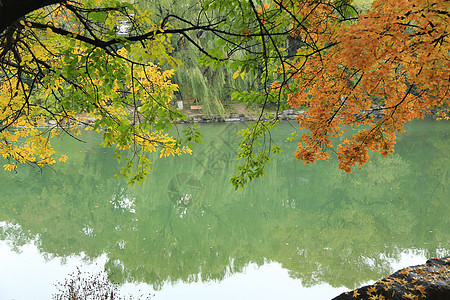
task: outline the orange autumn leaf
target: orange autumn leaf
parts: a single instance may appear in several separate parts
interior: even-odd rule
[[[367,293],[369,294],[376,293],[377,290],[375,286],[370,286],[372,287],[368,288]]]
[[[450,90],[449,77],[450,61],[448,54],[450,50],[449,43],[450,22],[448,22],[449,1],[406,0],[390,1],[375,0],[371,9],[359,15],[358,20],[339,22],[339,15],[326,2],[316,5],[309,1],[300,3],[294,8],[297,19],[308,18],[309,24],[317,29],[306,32],[302,27],[292,25],[293,39],[302,41],[304,45],[297,50],[297,57],[291,64],[291,80],[285,90],[293,90],[286,100],[294,108],[303,108],[306,112],[296,118],[300,128],[309,131],[302,138],[295,154],[296,158],[307,163],[329,158],[325,153],[330,149],[337,153],[340,169],[351,174],[354,165],[361,166],[369,162],[369,150],[378,152],[384,156],[393,153],[398,133],[404,132],[404,124],[410,120],[424,118],[427,113],[437,107],[448,107],[450,103]],[[342,137],[347,128],[365,128],[336,143],[333,137]],[[448,119],[447,112],[443,111],[437,116],[441,119]]]

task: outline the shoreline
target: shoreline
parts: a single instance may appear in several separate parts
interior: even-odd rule
[[[251,116],[247,114],[243,113],[225,113],[223,116],[219,115],[215,115],[207,116],[201,113],[197,113],[195,114],[185,114],[187,118],[179,120],[174,122],[176,124],[184,123],[188,124],[197,123],[209,123],[232,122],[248,122],[257,121],[258,117]],[[296,120],[296,116],[300,114],[304,113],[304,111],[296,111],[289,109],[290,110],[285,110],[278,114],[274,113],[266,113],[262,116],[262,120],[266,121],[275,119],[276,118],[281,121],[285,121]]]
[[[249,111],[245,110],[238,112],[227,112],[222,115],[206,115],[200,111],[194,111],[190,109],[185,109],[180,111],[185,115],[186,118],[171,121],[174,124],[189,124],[212,123],[226,123],[249,122],[254,122],[261,118],[262,121],[268,121],[276,119],[280,121],[296,121],[298,115],[305,113],[305,110],[300,110],[288,109],[278,113],[274,112],[266,112],[260,117],[256,111]],[[77,121],[76,123],[69,126],[65,124],[57,124],[56,120],[52,119],[48,120],[45,125],[33,127],[43,129],[54,128],[70,128],[70,126],[84,127],[91,126],[95,123],[96,118],[88,117],[81,121]],[[422,120],[432,119],[436,120],[438,116],[436,111],[431,111],[423,117]],[[384,116],[384,114],[377,112],[372,114],[376,120],[381,120]],[[446,116],[450,116],[450,110],[445,110]],[[18,126],[17,128],[21,128],[24,126]]]

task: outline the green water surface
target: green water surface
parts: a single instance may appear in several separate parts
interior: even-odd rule
[[[110,150],[98,146],[99,136],[87,132],[83,137],[85,144],[66,138],[55,143],[55,148],[69,157],[68,162],[49,169],[22,167],[17,175],[0,172],[0,237],[12,250],[20,254],[21,246],[33,243],[43,256],[68,258],[83,253],[86,262],[107,254],[105,269],[111,281],[119,283],[133,282],[150,284],[158,292],[173,283],[220,282],[226,278],[245,271],[249,263],[261,266],[275,261],[305,288],[325,284],[334,287],[354,288],[360,284],[386,276],[392,271],[392,263],[404,253],[420,253],[426,257],[449,255],[450,201],[449,192],[450,146],[448,122],[420,121],[407,125],[407,131],[399,136],[395,154],[385,158],[373,154],[371,164],[349,175],[337,170],[337,161],[323,162],[306,166],[294,159],[295,144],[283,141],[294,128],[284,122],[273,136],[285,149],[267,168],[267,177],[250,184],[242,191],[235,191],[229,182],[235,167],[235,157],[239,140],[236,133],[244,124],[221,124],[201,125],[205,143],[194,146],[194,154],[165,159],[156,159],[152,165],[152,174],[144,184],[130,187],[113,176],[120,170]]]

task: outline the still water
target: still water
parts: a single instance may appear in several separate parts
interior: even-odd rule
[[[450,160],[449,122],[420,121],[407,125],[407,132],[400,135],[394,154],[386,159],[374,154],[371,164],[349,175],[338,171],[336,161],[324,162],[306,166],[292,158],[296,144],[283,141],[294,128],[285,122],[272,137],[284,146],[284,152],[275,157],[267,169],[267,177],[250,184],[242,191],[235,191],[229,182],[234,170],[238,138],[236,134],[243,124],[221,124],[201,125],[205,143],[194,146],[194,155],[154,160],[152,174],[144,184],[130,187],[113,176],[120,170],[110,150],[98,146],[99,137],[90,132],[82,136],[86,143],[65,139],[53,143],[56,149],[69,157],[68,162],[52,169],[20,168],[18,174],[0,173],[0,299],[50,299],[57,291],[58,283],[79,269],[85,274],[94,274],[104,270],[111,281],[120,284],[124,294],[151,293],[155,299],[329,299],[345,291],[385,276],[399,268],[424,262],[429,257],[450,255],[450,200],[448,195]]]

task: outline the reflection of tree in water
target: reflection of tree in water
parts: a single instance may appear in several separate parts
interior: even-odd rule
[[[230,124],[220,125],[214,124],[212,132],[209,132],[209,135],[205,136],[205,144],[195,149],[196,153],[195,158],[196,163],[204,168],[203,173],[211,176],[215,176],[229,170],[232,165],[237,153],[237,146],[239,143],[239,138],[237,133],[242,126],[241,124]]]
[[[202,188],[202,185],[199,179],[194,174],[186,173],[180,173],[172,178],[169,182],[167,189],[169,198],[175,205],[189,206],[195,198],[198,198]]]
[[[165,232],[167,225],[171,226],[172,213],[181,218],[187,215],[188,209],[192,210],[193,203],[196,209],[200,209],[200,214],[202,215],[209,210],[209,205],[205,201],[208,197],[204,190],[207,185],[206,189],[210,189],[212,181],[221,182],[227,179],[225,176],[229,176],[229,172],[233,159],[236,154],[236,146],[238,142],[237,133],[239,126],[238,124],[230,124],[217,126],[212,125],[216,130],[212,130],[213,139],[210,135],[205,137],[206,143],[195,150],[196,154],[191,163],[195,166],[187,172],[182,172],[175,175],[168,181],[167,190],[167,194],[170,200],[173,204],[173,209],[170,209],[167,217],[167,221],[161,232]],[[173,170],[178,170],[174,165]]]
[[[112,177],[114,171],[101,151],[86,154],[79,164],[71,165],[69,170],[43,174],[44,182],[32,174],[22,174],[19,181],[16,177],[1,177],[0,188],[5,192],[0,197],[0,220],[20,225],[20,229],[10,230],[8,237],[5,232],[1,237],[25,242],[38,234],[41,251],[58,255],[68,255],[83,252],[93,258],[107,251],[110,259],[106,266],[110,279],[115,282],[135,281],[152,283],[158,289],[167,282],[206,280],[221,280],[231,273],[238,272],[251,262],[278,261],[306,286],[326,282],[334,286],[351,286],[389,274],[389,260],[397,258],[404,249],[424,249],[429,256],[448,245],[448,199],[434,179],[449,180],[443,168],[431,177],[423,176],[426,165],[432,164],[435,158],[448,167],[446,156],[430,136],[422,139],[415,147],[423,146],[432,157],[417,160],[400,153],[385,159],[373,158],[374,163],[352,175],[342,174],[331,164],[324,163],[303,167],[293,161],[289,147],[269,168],[269,177],[252,183],[243,191],[236,192],[227,183],[235,166],[225,157],[233,157],[235,148],[221,142],[229,135],[234,136],[237,128],[205,127],[205,144],[192,156],[155,161],[151,178],[141,186],[128,187]],[[123,208],[126,198],[134,201],[133,211]],[[92,237],[82,232],[87,223],[92,230]]]
[[[36,174],[34,169],[29,169],[15,175],[11,174],[1,174],[4,176],[0,182],[2,193],[0,203],[0,220],[13,224],[18,224],[22,233],[15,236],[14,243],[22,244],[33,240],[39,234],[39,247],[42,252],[53,253],[59,256],[77,254],[84,252],[89,257],[95,257],[101,255],[106,247],[117,242],[116,228],[129,228],[132,223],[132,212],[117,207],[119,199],[123,196],[124,192],[118,181],[113,176],[118,170],[118,166],[104,148],[97,148],[81,154],[79,149],[74,147],[73,151],[77,160],[76,165],[69,161],[68,165],[55,170],[43,169],[41,174]]]

